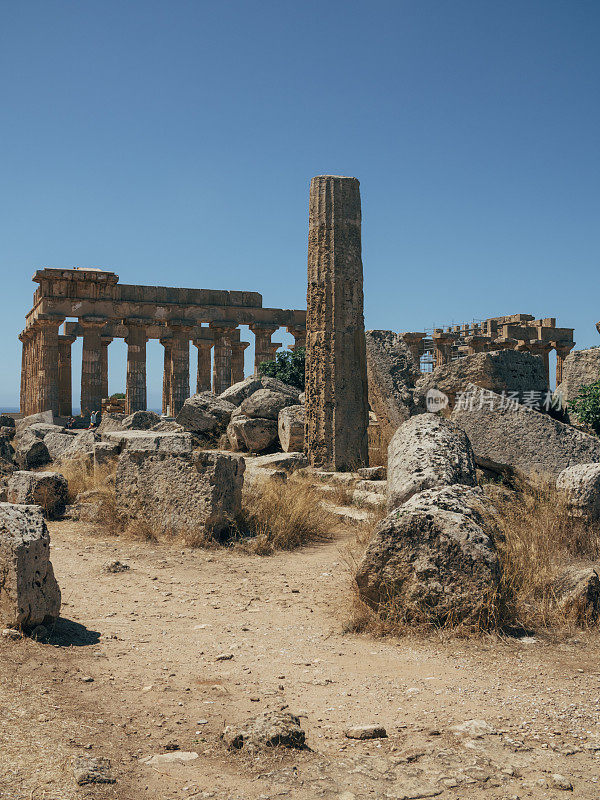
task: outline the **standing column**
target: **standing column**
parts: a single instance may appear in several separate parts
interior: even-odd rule
[[[171,382],[172,360],[171,356],[172,340],[171,336],[165,337],[159,339],[164,348],[163,388],[162,397],[162,411],[163,415],[171,415]]]
[[[556,369],[556,385],[558,386],[563,380],[563,375],[564,361],[569,353],[575,345],[573,341],[572,343],[562,344],[557,344],[556,349],[557,356]]]
[[[420,361],[424,351],[424,344],[425,332],[405,332],[400,334],[402,338],[406,343],[412,356],[420,370]]]
[[[41,411],[39,388],[40,384],[39,375],[40,368],[39,359],[39,354],[40,350],[39,346],[40,330],[35,322],[28,330],[29,340],[29,362],[28,366],[27,399],[28,414],[33,414]]]
[[[366,351],[363,306],[363,272],[361,254],[361,207],[359,181],[355,178],[332,176],[319,176],[312,179],[310,189],[308,256],[306,394],[306,441],[310,465],[336,470],[351,470],[368,463],[368,443],[367,430],[369,419],[367,391]]]
[[[549,387],[550,383],[549,353],[552,348],[549,342],[531,340],[529,352],[536,356],[540,356],[542,359],[546,381],[547,386]]]
[[[113,340],[112,337],[102,336],[101,339],[101,359],[102,399],[105,399],[109,397],[109,371],[108,348]]]
[[[215,394],[219,395],[231,385],[232,373],[232,336],[237,327],[233,323],[219,322],[211,322],[210,326],[214,331],[214,354],[213,377],[213,390]]]
[[[58,343],[58,374],[59,396],[59,415],[62,417],[68,417],[72,415],[72,376],[71,351],[72,345],[76,338],[74,335],[60,335]]]
[[[24,330],[18,337],[22,344],[21,376],[20,387],[20,411],[23,416],[28,415],[27,406],[27,399],[26,395],[27,387],[27,371],[28,347],[29,337],[27,331]]]
[[[102,348],[101,339],[101,330],[107,320],[98,318],[81,318],[79,321],[83,331],[82,364],[81,391],[81,414],[85,416],[92,412],[101,410],[102,390],[102,383],[101,352]]]
[[[295,341],[293,345],[288,345],[288,349],[293,351],[299,348],[306,348],[306,327],[288,326],[287,331],[293,336]]]
[[[231,371],[231,383],[234,384],[244,380],[244,351],[249,346],[249,342],[237,341],[239,342],[232,342]]]
[[[146,344],[147,340],[145,324],[135,320],[124,320],[127,327],[127,335],[124,339],[128,346],[127,353],[126,391],[125,411],[128,415],[140,410],[146,410],[147,404],[146,373]]]
[[[52,410],[54,415],[59,416],[59,394],[58,371],[59,351],[58,330],[64,319],[37,319],[36,324],[39,329],[38,338],[39,352],[38,369],[39,389],[39,405],[40,411]]]
[[[252,323],[248,326],[254,334],[255,338],[254,376],[259,375],[259,367],[263,362],[272,360],[271,351],[271,336],[277,330],[278,326],[270,325],[266,323]]]
[[[451,350],[454,340],[454,336],[437,330],[433,335],[434,348],[435,368],[451,362]]]
[[[190,334],[192,330],[191,326],[182,326],[172,326],[173,333],[171,351],[171,376],[170,397],[171,415],[176,417],[185,401],[190,395],[189,368],[189,346]]]
[[[198,364],[197,373],[196,392],[199,393],[211,390],[211,350],[213,343],[211,339],[194,339],[193,344],[198,348]]]

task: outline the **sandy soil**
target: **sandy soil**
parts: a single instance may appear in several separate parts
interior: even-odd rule
[[[559,785],[572,785],[576,798],[600,799],[600,635],[584,633],[558,643],[537,636],[518,641],[417,639],[383,640],[343,633],[342,610],[349,580],[343,557],[344,534],[332,543],[264,558],[225,550],[205,551],[100,537],[83,523],[51,522],[52,559],[63,594],[63,615],[49,643],[0,639],[0,797],[7,800],[69,800],[86,796],[132,800],[184,798],[337,798],[344,800],[372,798],[545,798],[569,796]],[[224,726],[285,705],[300,715],[311,751],[270,753],[258,757],[227,751],[219,738]],[[110,758],[117,780],[114,785],[75,787],[70,763],[81,753]],[[359,742],[344,737],[347,726],[374,722],[387,728],[387,739]],[[454,735],[449,726],[482,718],[497,732],[479,738]],[[147,765],[145,758],[177,748],[199,754],[189,763]],[[104,564],[117,559],[130,565],[128,572],[106,573]]]

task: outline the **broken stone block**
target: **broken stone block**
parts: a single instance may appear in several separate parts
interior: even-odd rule
[[[302,405],[291,405],[281,410],[278,417],[278,434],[281,447],[284,452],[302,452],[304,448],[305,418],[305,407]]]
[[[153,450],[135,450],[125,449],[119,459],[115,481],[116,509],[133,519],[142,518],[161,536],[192,538],[202,532],[219,538],[228,531],[235,517],[240,513],[243,479],[245,465],[242,457],[217,451],[200,450],[176,453]]]
[[[66,479],[57,472],[42,472],[16,471],[9,477],[7,485],[7,499],[9,503],[32,505],[40,505],[47,519],[57,519],[63,514],[68,501],[68,485]]]
[[[14,460],[21,470],[26,470],[33,469],[44,466],[52,461],[47,447],[43,440],[25,430],[22,434],[18,434],[14,440]]]
[[[66,433],[61,429],[60,431],[47,433],[44,437],[43,440],[48,450],[49,455],[52,461],[59,460],[63,453],[73,445],[74,441],[74,434],[70,433]]]
[[[17,435],[25,431],[25,429],[34,424],[41,423],[54,424],[54,416],[52,410],[32,414],[15,421]]]
[[[117,781],[112,771],[111,763],[109,759],[96,757],[84,756],[78,756],[73,759],[73,774],[75,782],[78,786],[82,786],[92,784],[112,784]]]
[[[573,515],[593,522],[600,519],[600,463],[594,464],[581,464],[566,468],[557,477],[556,486],[558,490],[564,493],[570,510]]]
[[[555,595],[558,599],[558,606],[567,615],[574,618],[576,622],[583,625],[597,621],[600,614],[600,578],[597,571],[592,567],[579,568],[575,567],[566,567],[556,580],[554,586]]]
[[[277,420],[249,418],[243,415],[238,415],[232,419],[227,428],[227,434],[232,450],[237,451],[262,452],[268,449],[276,442],[278,433]]]
[[[281,410],[296,403],[295,398],[280,392],[273,391],[269,389],[260,389],[243,401],[240,407],[241,413],[247,417],[277,420]]]
[[[244,724],[226,726],[222,737],[228,749],[240,749],[245,748],[250,750],[280,746],[290,748],[305,749],[305,732],[301,727],[299,718],[294,714],[283,711],[266,711]]]
[[[300,393],[300,389],[284,383],[277,379],[261,375],[259,376],[251,376],[242,381],[234,384],[219,395],[220,399],[225,400],[236,406],[240,406],[242,402],[260,389],[267,389],[284,394],[293,398],[297,403]]]
[[[50,538],[40,507],[0,503],[0,626],[12,628],[32,628],[43,623],[55,621],[59,616],[61,604],[61,595],[50,560]]]
[[[159,415],[154,412],[146,410],[138,410],[123,419],[121,423],[123,428],[131,430],[148,430],[161,421]]]
[[[387,738],[387,733],[385,728],[378,725],[368,724],[366,725],[360,725],[349,728],[344,732],[347,738],[362,740],[381,738]]]
[[[476,470],[472,448],[466,435],[458,426],[434,414],[425,413],[411,418],[401,425],[393,436],[388,449],[387,486],[388,508],[393,509],[399,506],[415,494],[429,488],[459,484],[470,486],[476,485]]]
[[[215,395],[211,392],[203,392],[186,399],[175,421],[185,430],[201,436],[216,436],[224,430],[229,422],[232,413],[235,409],[235,405],[222,398]]]

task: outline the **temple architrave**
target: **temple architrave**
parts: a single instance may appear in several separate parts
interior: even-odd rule
[[[82,337],[81,413],[101,410],[102,399],[108,397],[108,354],[110,343],[118,337],[127,343],[126,413],[146,409],[146,342],[154,338],[164,346],[163,412],[176,415],[190,393],[190,341],[197,347],[198,364],[196,392],[212,390],[217,394],[244,378],[244,351],[250,344],[240,340],[239,325],[248,325],[255,338],[255,374],[261,362],[273,359],[280,344],[270,338],[280,328],[285,326],[296,342],[291,348],[306,345],[306,311],[263,308],[261,293],[241,291],[194,289],[120,284],[116,273],[94,269],[48,269],[38,270],[32,279],[39,284],[22,334],[21,412],[26,415],[49,409],[62,418],[72,413],[71,348],[77,337]]]

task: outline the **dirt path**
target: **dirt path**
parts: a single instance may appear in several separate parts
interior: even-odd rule
[[[348,579],[341,551],[342,541],[265,558],[235,552],[194,550],[97,537],[83,523],[51,523],[52,558],[63,593],[63,616],[72,622],[58,625],[61,645],[0,640],[0,699],[4,713],[0,741],[0,797],[10,800],[68,800],[85,795],[126,799],[208,797],[236,800],[266,798],[454,798],[545,798],[564,795],[557,772],[573,785],[576,798],[600,799],[600,636],[584,634],[557,645],[542,639],[505,643],[495,641],[379,640],[343,633],[340,613]],[[284,706],[301,715],[311,752],[274,754],[256,759],[226,751],[219,738],[225,724]],[[75,788],[69,759],[83,753],[111,758],[118,780],[114,786]],[[360,742],[347,739],[343,731],[352,724],[381,723],[388,731],[388,739]],[[143,759],[175,747],[200,754],[193,762],[149,766]],[[448,727],[472,719],[484,719],[496,733],[477,738],[454,735]],[[102,568],[117,559],[130,565],[129,571],[113,574]]]

